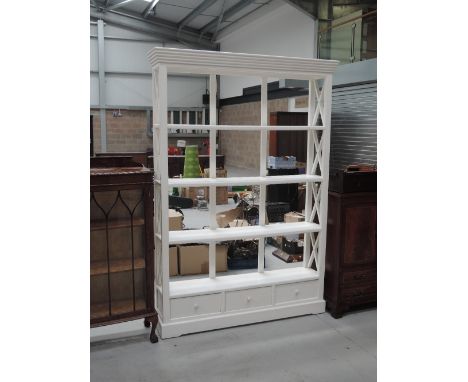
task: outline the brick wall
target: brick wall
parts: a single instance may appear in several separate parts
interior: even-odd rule
[[[107,152],[145,152],[148,148],[152,148],[152,139],[148,137],[146,133],[147,119],[147,115],[145,110],[121,110],[122,117],[112,117],[113,110],[106,110],[107,142]],[[99,110],[95,109],[91,109],[91,115],[93,115],[93,125],[94,149],[96,153],[101,152],[100,125]]]
[[[243,168],[250,168],[259,169],[260,137],[260,132],[256,131],[220,131],[219,145],[220,149],[220,153],[225,155],[225,164]],[[235,124],[238,125],[260,125],[260,102],[252,102],[233,105],[223,106],[220,111],[219,116],[219,123],[229,125]],[[288,111],[288,99],[282,99],[268,100],[268,113],[280,111]]]
[[[147,118],[145,110],[121,110],[122,117],[112,117],[113,110],[107,110],[106,114],[107,128],[107,152],[143,152],[152,147],[152,139],[147,136],[146,131]],[[226,164],[244,168],[259,168],[260,133],[256,131],[221,131],[219,142],[220,153],[225,155]],[[242,104],[223,106],[219,114],[219,124],[256,125],[260,124],[260,101]],[[93,120],[94,150],[97,153],[101,152],[99,109],[90,109]],[[288,111],[288,99],[268,100],[268,113],[279,111]]]

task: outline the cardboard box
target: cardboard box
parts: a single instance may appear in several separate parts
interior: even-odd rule
[[[225,187],[217,187],[216,190],[216,203],[217,205],[228,204],[228,192],[227,187],[223,186]],[[216,172],[216,177],[219,178],[223,178],[227,177],[227,170],[223,169],[217,169]],[[209,168],[205,168],[203,173],[203,177],[208,178],[209,178]],[[209,187],[206,187],[205,196],[206,194],[206,198],[209,202]]]
[[[223,178],[227,177],[227,170],[225,169],[216,169],[216,177],[219,178]],[[203,173],[203,177],[208,178],[209,178],[209,168],[205,168]]]
[[[249,222],[247,220],[239,219],[235,219],[229,223],[229,227],[245,227],[249,226]]]
[[[216,220],[219,228],[224,228],[228,226],[230,222],[236,219],[242,218],[243,212],[243,211],[242,207],[236,207],[236,208],[221,212],[217,213],[216,216]]]
[[[171,231],[178,230],[182,230],[183,228],[182,219],[183,221],[183,215],[175,210],[171,209],[169,209],[169,230]]]
[[[171,276],[175,276],[179,274],[178,269],[178,250],[177,246],[172,246],[170,247],[169,248],[169,275]]]
[[[216,190],[216,204],[219,205],[228,204],[228,192],[227,187],[217,187]],[[207,186],[207,199],[209,202],[209,189]]]
[[[182,245],[178,246],[179,252],[179,263],[180,275],[201,274],[209,274],[209,249],[208,245],[202,244],[189,244],[187,245]],[[223,272],[227,271],[227,246],[223,245],[216,245],[216,272]]]
[[[305,215],[302,214],[294,211],[293,212],[289,212],[284,215],[284,221],[285,223],[304,222],[305,220]]]
[[[190,198],[196,203],[198,199],[197,197],[201,196],[209,202],[209,187],[192,187],[188,188],[182,188],[182,197]],[[224,204],[228,204],[228,192],[227,187],[216,187],[216,205]],[[217,177],[221,178],[223,177],[227,177],[227,170],[223,169],[217,169]],[[209,168],[206,168],[202,174],[205,178],[209,177]]]

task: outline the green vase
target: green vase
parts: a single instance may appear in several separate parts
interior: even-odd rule
[[[185,178],[197,178],[201,177],[201,173],[198,155],[198,146],[194,145],[186,146],[185,151],[184,171],[183,176]]]

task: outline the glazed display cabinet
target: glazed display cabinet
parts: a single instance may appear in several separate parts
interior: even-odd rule
[[[159,317],[158,331],[163,339],[184,334],[307,314],[321,313],[326,310],[323,296],[324,282],[329,160],[332,76],[338,61],[166,48],[153,48],[148,55],[152,66],[153,86],[153,141],[155,182],[154,186],[155,204],[154,218],[155,236],[155,272],[156,307]],[[209,124],[202,127],[209,131],[210,148],[216,147],[216,132],[225,130],[258,131],[260,135],[259,159],[260,165],[259,176],[216,178],[216,150],[210,150],[209,178],[168,178],[168,131],[189,127],[182,124],[169,124],[167,118],[167,73],[177,73],[209,75]],[[209,204],[210,225],[205,229],[169,231],[168,204],[169,191],[174,187],[197,187],[208,186],[212,196],[218,187],[246,185],[259,185],[259,224],[254,226],[227,228],[218,228],[216,218],[216,199],[211,197]],[[261,84],[261,112],[259,125],[218,125],[216,108],[217,76],[256,76]],[[269,79],[307,79],[309,87],[308,122],[306,126],[268,125],[267,96],[267,84]],[[305,174],[295,175],[267,176],[268,138],[270,131],[297,131],[307,131],[307,165]],[[267,184],[306,183],[305,221],[296,223],[267,223],[265,207]],[[202,242],[209,245],[209,273],[205,278],[169,279],[169,246]],[[242,239],[258,240],[258,267],[246,273],[224,275],[216,273],[216,243]],[[303,267],[271,270],[264,269],[265,239],[271,236],[304,234]]]
[[[151,342],[157,342],[156,330],[157,318],[154,306],[154,282],[153,179],[153,174],[151,170],[133,162],[126,165],[125,162],[132,161],[128,158],[102,158],[93,164],[101,167],[91,167],[90,190],[90,317],[91,328],[130,320],[142,319],[147,327],[152,326],[150,337]]]

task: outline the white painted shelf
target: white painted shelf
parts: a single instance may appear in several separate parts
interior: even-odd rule
[[[323,313],[326,307],[323,298],[326,235],[332,84],[332,75],[339,61],[292,57],[272,56],[156,47],[147,54],[152,67],[154,112],[153,127],[158,136],[153,142],[155,177],[155,281],[155,305],[159,318],[158,332],[163,339],[184,334],[307,314]],[[182,134],[198,129],[209,131],[210,148],[216,147],[217,131],[260,131],[258,176],[221,178],[216,177],[216,150],[210,150],[210,178],[186,179],[168,179],[168,135],[176,129],[187,129]],[[168,231],[169,187],[187,187],[210,186],[213,193],[216,186],[259,185],[259,226],[217,228],[216,214],[217,210],[216,197],[209,200],[209,229]],[[216,103],[218,87],[217,75],[256,76],[260,81],[260,114],[259,125],[218,125],[218,112]],[[172,113],[168,119],[167,90],[168,73],[204,74],[209,76],[210,99],[208,125],[173,124]],[[270,126],[268,110],[268,80],[273,78],[303,79],[308,81],[308,118],[306,126]],[[307,167],[304,175],[267,176],[268,131],[306,131]],[[305,221],[296,223],[277,223],[267,224],[266,193],[268,185],[305,183]],[[257,271],[223,275],[216,272],[216,243],[239,239],[259,239]],[[177,280],[169,280],[169,244],[208,243],[208,277]],[[303,263],[298,267],[274,270],[265,266],[265,237],[294,235],[304,233]]]
[[[326,128],[323,126],[299,126],[295,125],[293,126],[289,125],[285,126],[279,125],[202,125],[204,130],[218,130],[251,131],[298,131],[319,130],[323,130]],[[167,127],[169,129],[193,129],[194,125],[180,124],[168,124]],[[154,124],[153,127],[158,128],[161,126],[158,124]]]
[[[169,231],[169,244],[205,243],[216,242],[245,239],[252,239],[282,235],[291,235],[303,233],[319,232],[321,228],[318,224],[303,222],[297,223],[278,223],[261,226],[253,226],[194,230]]]
[[[323,178],[317,175],[286,175],[284,176],[275,176],[253,177],[238,177],[216,178],[215,179],[209,178],[171,178],[167,181],[170,187],[185,187],[222,186],[232,186],[255,185],[286,184],[313,182],[321,182]]]
[[[209,137],[209,133],[169,133],[168,136],[170,138],[207,138]]]
[[[218,276],[213,279],[206,277],[204,278],[174,281],[169,282],[170,296],[172,298],[191,296],[202,294],[215,293],[222,291],[247,289],[280,284],[293,283],[318,279],[319,275],[316,271],[310,268],[299,267],[294,268],[266,271],[262,273],[255,272],[238,274],[234,275]]]

